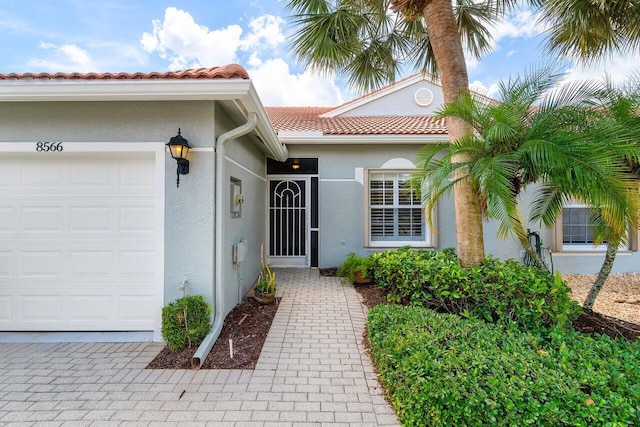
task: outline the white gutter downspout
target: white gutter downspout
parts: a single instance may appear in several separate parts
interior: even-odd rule
[[[257,113],[251,112],[246,123],[219,136],[215,146],[215,205],[214,209],[215,215],[215,241],[214,262],[215,268],[213,289],[214,309],[214,319],[211,331],[205,338],[194,354],[191,363],[192,367],[200,367],[219,336],[222,329],[224,319],[223,278],[223,208],[224,202],[223,198],[224,184],[225,144],[254,130],[257,125]]]

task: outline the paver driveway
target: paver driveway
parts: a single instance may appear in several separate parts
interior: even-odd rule
[[[157,426],[363,426],[398,425],[397,419],[389,404],[384,400],[371,364],[362,346],[365,315],[354,288],[343,286],[337,278],[319,277],[317,270],[277,270],[279,292],[283,298],[255,370],[150,370],[144,368],[164,346],[157,343],[112,343],[0,344],[0,426]]]

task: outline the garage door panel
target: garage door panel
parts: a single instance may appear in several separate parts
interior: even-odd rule
[[[5,324],[9,324],[13,318],[13,314],[12,310],[13,306],[12,302],[13,298],[10,296],[6,296],[0,295],[0,325]]]
[[[152,189],[155,187],[155,173],[154,166],[151,165],[142,158],[130,158],[127,162],[120,165],[119,172],[119,178],[118,187],[119,187],[125,190],[134,190],[143,188]]]
[[[27,279],[34,278],[53,278],[58,279],[63,277],[63,268],[65,263],[63,259],[63,252],[56,250],[45,251],[41,250],[24,250],[19,253],[19,263],[20,269],[19,278],[23,278]]]
[[[68,178],[68,174],[65,168],[61,168],[58,162],[46,161],[44,158],[37,162],[37,168],[20,169],[19,188],[23,191],[39,191],[46,189],[50,191],[56,189],[61,189],[67,186]]]
[[[18,309],[21,320],[29,322],[39,321],[48,322],[59,322],[62,320],[63,306],[63,295],[57,294],[50,295],[42,294],[35,294],[31,295],[23,295],[19,296],[19,300]]]
[[[69,321],[74,322],[100,321],[113,320],[117,320],[111,308],[114,304],[114,298],[110,295],[71,295],[69,298]]]
[[[100,277],[112,277],[114,273],[116,263],[114,251],[90,251],[70,251],[69,256],[70,276],[75,278]]]
[[[13,260],[13,252],[4,250],[0,252],[0,279],[7,279],[13,277],[14,273],[13,271],[13,267],[15,264]]]
[[[119,231],[130,233],[146,233],[153,232],[154,228],[154,223],[155,213],[153,208],[148,206],[128,206],[119,208]]]
[[[51,206],[37,205],[35,206],[23,206],[20,210],[19,232],[24,233],[55,233],[62,234],[65,230],[65,223],[64,219],[66,211],[63,206]]]
[[[13,229],[13,224],[15,223],[14,218],[15,218],[14,209],[10,206],[4,205],[0,205],[0,234],[7,234],[12,233]]]
[[[70,172],[69,185],[73,192],[74,189],[81,191],[90,190],[102,190],[112,187],[114,181],[113,172],[113,168],[102,163],[94,162],[83,162],[85,163],[75,166]]]
[[[79,154],[53,153],[49,156],[19,154],[17,158],[0,155],[0,186],[8,191],[0,191],[0,330],[30,331],[129,330],[153,330],[156,307],[157,277],[156,224],[155,153],[121,153]]]
[[[96,233],[100,234],[111,233],[114,227],[113,215],[113,208],[106,206],[71,206],[69,209],[69,233]]]
[[[128,295],[119,297],[119,305],[120,309],[119,316],[122,319],[127,321],[144,322],[149,322],[153,320],[148,313],[153,313],[153,302],[145,295]]]
[[[127,251],[129,250],[119,252],[119,272],[122,277],[152,277],[154,273],[153,265],[154,251],[145,251],[141,250],[137,251]]]

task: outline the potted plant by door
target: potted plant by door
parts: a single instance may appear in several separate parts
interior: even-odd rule
[[[254,289],[254,299],[261,304],[270,304],[275,300],[276,290],[275,273],[271,271],[269,267],[263,263],[261,263],[261,271],[256,285]]]
[[[370,271],[373,266],[372,260],[368,257],[359,256],[352,252],[348,254],[347,258],[337,270],[337,276],[342,277],[345,282],[360,284],[366,284],[371,283],[372,280]]]

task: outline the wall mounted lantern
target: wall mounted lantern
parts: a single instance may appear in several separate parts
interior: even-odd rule
[[[177,187],[179,187],[179,179],[180,175],[185,175],[189,173],[189,161],[187,160],[187,156],[191,147],[189,146],[188,142],[185,138],[181,136],[181,132],[179,127],[178,135],[174,136],[170,140],[166,145],[170,149],[171,155],[177,162]]]

